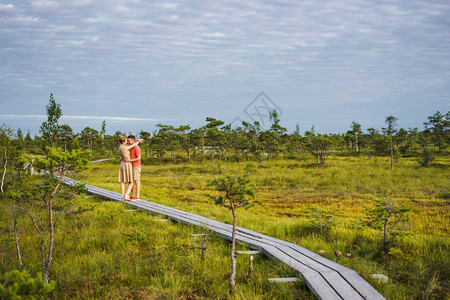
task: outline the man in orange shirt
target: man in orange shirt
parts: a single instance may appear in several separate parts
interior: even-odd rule
[[[129,200],[140,200],[140,191],[141,185],[140,185],[141,163],[141,149],[138,144],[136,146],[130,149],[130,158],[129,162],[132,162],[134,185],[132,191],[132,195]],[[128,135],[128,140],[129,144],[133,144],[137,141],[134,135],[130,135],[129,137]],[[136,190],[136,195],[135,193]]]

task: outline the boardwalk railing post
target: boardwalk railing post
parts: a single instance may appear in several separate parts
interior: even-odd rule
[[[249,261],[249,267],[247,277],[247,281],[249,280],[252,274],[253,270],[253,256],[250,256]]]

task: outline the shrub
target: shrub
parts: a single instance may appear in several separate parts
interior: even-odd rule
[[[319,207],[313,206],[309,206],[309,207],[305,209],[305,212],[311,214],[313,218],[311,221],[311,225],[315,228],[320,229],[320,234],[329,233],[330,229],[336,224],[336,217],[337,213],[335,211],[331,210],[325,210]]]
[[[402,234],[405,231],[409,229],[409,223],[410,219],[407,213],[411,210],[409,206],[405,204],[401,204],[382,196],[382,198],[373,200],[373,207],[364,207],[369,217],[369,220],[365,222],[366,225],[373,228],[382,230],[383,234],[382,245],[385,252],[389,251],[388,245],[398,236]]]
[[[432,165],[434,158],[432,151],[428,150],[430,149],[425,148],[422,153],[422,156],[420,161],[420,165],[424,167],[429,167]]]
[[[13,270],[4,274],[0,277],[0,299],[44,299],[47,293],[51,292],[55,286],[54,280],[47,284],[44,284],[41,273],[38,273],[36,278],[31,277],[31,275],[26,271]]]

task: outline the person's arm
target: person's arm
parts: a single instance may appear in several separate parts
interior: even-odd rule
[[[127,160],[125,161],[130,162],[140,161],[141,159],[141,154],[139,154],[136,158]]]
[[[139,143],[145,141],[142,139],[137,140],[134,144],[127,146],[124,147],[128,150],[129,150],[139,144]]]

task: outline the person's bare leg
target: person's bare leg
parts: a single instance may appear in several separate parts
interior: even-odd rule
[[[130,182],[128,185],[126,196],[127,194],[129,197],[132,187],[133,189],[133,182]]]
[[[135,182],[136,188],[136,194],[137,198],[140,198],[140,190],[141,186],[140,184],[140,180],[136,180]]]
[[[135,195],[135,193],[134,184],[131,190],[131,194],[132,196],[130,197],[134,197]]]
[[[122,195],[123,198],[125,195],[125,182],[122,182],[120,183]]]

